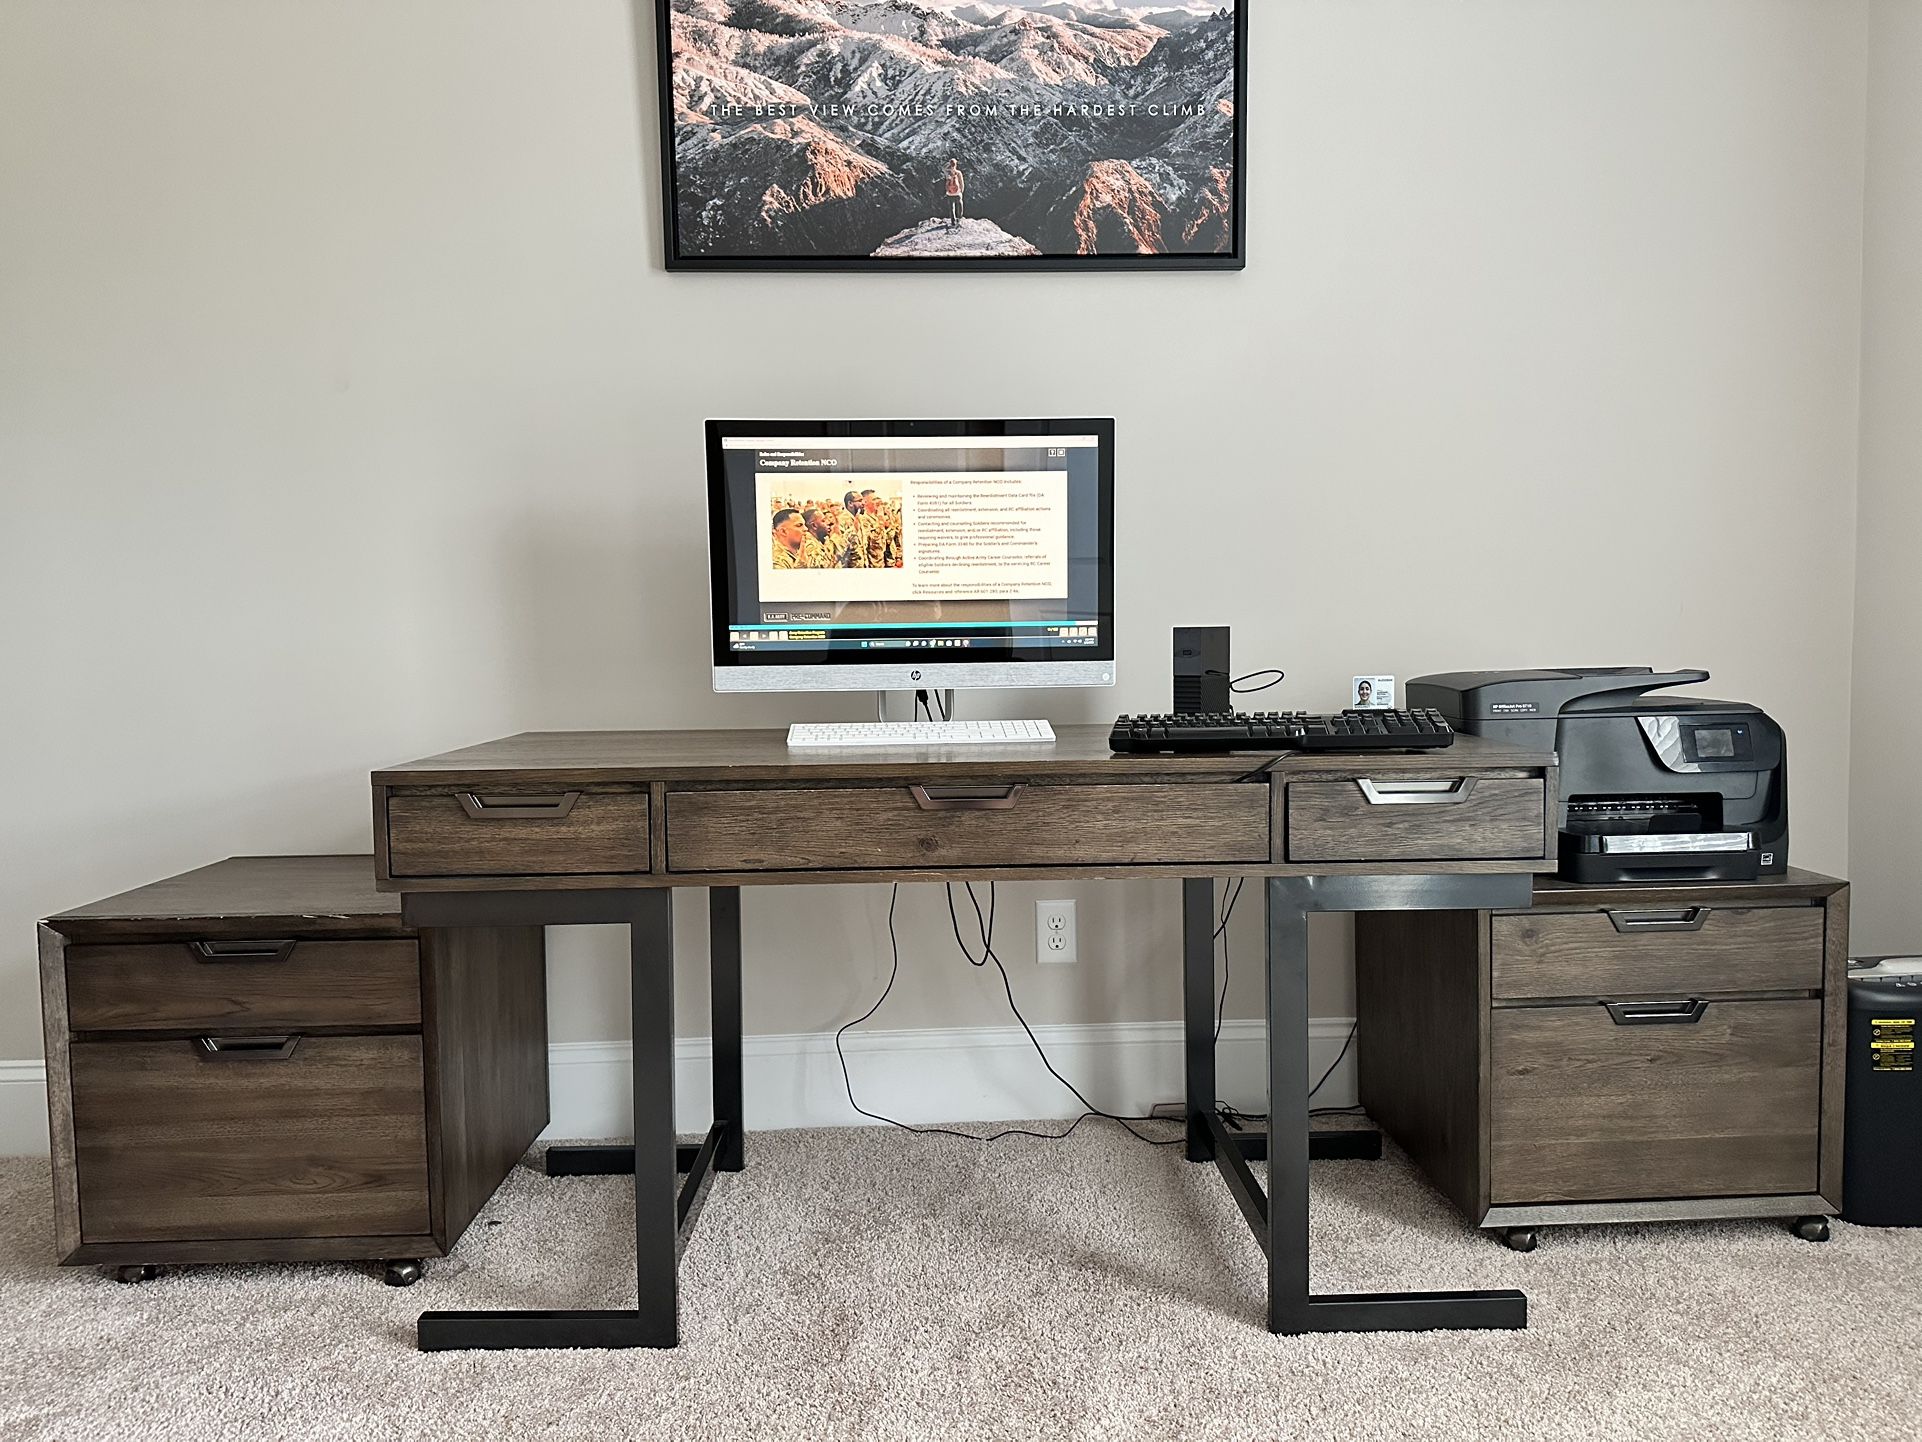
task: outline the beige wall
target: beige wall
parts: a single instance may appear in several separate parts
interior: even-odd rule
[[[1851,830],[1856,952],[1922,951],[1922,773],[1915,761],[1922,734],[1922,617],[1922,4],[1917,0],[1876,0],[1871,16],[1865,251],[1863,399]]]
[[[0,757],[0,1058],[37,1055],[31,924],[36,916],[231,852],[365,848],[368,768],[523,727],[748,725],[858,714],[850,699],[717,699],[705,687],[700,417],[715,413],[1109,412],[1120,418],[1121,687],[1114,693],[985,698],[974,707],[1084,721],[1163,702],[1172,624],[1232,622],[1238,662],[1292,672],[1278,702],[1326,708],[1352,673],[1561,662],[1708,666],[1716,691],[1768,705],[1794,738],[1797,860],[1845,865],[1861,249],[1864,9],[1832,0],[1312,0],[1256,3],[1251,95],[1251,268],[1240,276],[672,277],[660,268],[650,10],[616,0],[10,2],[0,9]],[[1177,1015],[1175,887],[1083,887],[1082,964],[1037,973],[1029,931],[1035,888],[1004,888],[1005,949],[1035,1020],[1153,1019]],[[761,893],[748,903],[752,1029],[823,1029],[863,1006],[885,965],[884,891]],[[879,1026],[1004,1023],[997,986],[955,957],[937,891],[903,894],[904,983]],[[556,939],[556,1037],[621,1034],[620,949],[602,932]],[[1342,925],[1322,932],[1315,1010],[1348,1009]],[[1254,1010],[1254,905],[1241,916],[1234,1012]],[[703,993],[689,965],[688,1029]]]

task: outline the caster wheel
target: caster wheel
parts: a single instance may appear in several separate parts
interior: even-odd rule
[[[425,1273],[422,1263],[415,1259],[398,1259],[388,1261],[385,1266],[384,1279],[386,1285],[393,1287],[408,1287],[419,1281]]]
[[[158,1278],[162,1273],[161,1267],[153,1264],[129,1264],[116,1267],[112,1270],[113,1279],[122,1284],[136,1284]]]
[[[1824,1216],[1815,1215],[1798,1218],[1791,1226],[1791,1230],[1799,1237],[1810,1242],[1827,1242],[1830,1237],[1830,1228],[1828,1219]]]
[[[1521,1253],[1528,1253],[1534,1251],[1538,1244],[1537,1232],[1532,1228],[1507,1228],[1502,1235],[1502,1240],[1509,1249]]]

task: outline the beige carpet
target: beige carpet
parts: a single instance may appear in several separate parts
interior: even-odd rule
[[[673,1353],[415,1353],[412,1320],[424,1308],[612,1306],[632,1295],[628,1202],[620,1179],[549,1180],[523,1167],[509,1181],[457,1250],[411,1290],[390,1289],[356,1265],[182,1269],[139,1287],[52,1265],[46,1167],[33,1160],[0,1162],[0,1438],[639,1438],[1901,1438],[1922,1433],[1922,1234],[1840,1228],[1826,1246],[1801,1242],[1773,1223],[1550,1231],[1535,1255],[1517,1255],[1468,1230],[1402,1160],[1316,1164],[1313,1220],[1319,1289],[1522,1286],[1532,1298],[1528,1332],[1276,1339],[1259,1327],[1258,1254],[1215,1173],[1089,1122],[1067,1143],[1011,1141],[989,1147],[873,1129],[751,1136],[748,1172],[718,1180],[682,1268],[683,1347]]]

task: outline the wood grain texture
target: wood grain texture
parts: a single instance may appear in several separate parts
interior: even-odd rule
[[[106,943],[68,947],[66,973],[70,1026],[77,1032],[203,1029],[209,1031],[296,1031],[311,1027],[417,1027],[421,1019],[419,956],[414,940],[322,940],[297,940],[285,959],[203,960],[189,943]]]
[[[73,941],[88,941],[130,937],[190,937],[205,934],[407,936],[396,898],[376,890],[373,858],[360,855],[234,857],[50,917],[46,924]],[[245,930],[237,934],[224,923],[239,921]]]
[[[1823,1038],[1824,1046],[1821,1080],[1821,1141],[1818,1191],[1829,1201],[1831,1211],[1840,1213],[1844,1200],[1845,1095],[1848,1028],[1847,969],[1851,893],[1845,885],[1830,896],[1825,907],[1824,948]]]
[[[64,1260],[82,1243],[71,1092],[70,1030],[68,1020],[64,937],[43,923],[37,930],[47,1099],[52,1170],[55,1242],[57,1252]]]
[[[432,1188],[431,1231],[449,1251],[547,1124],[549,1109],[544,931],[540,927],[431,929],[421,933],[422,963],[428,1018],[424,1031]]]
[[[1289,862],[1346,861],[1393,861],[1543,858],[1546,787],[1543,778],[1478,777],[1466,799],[1452,804],[1372,804],[1354,781],[1287,781],[1286,786],[1286,854]],[[1464,774],[1458,769],[1448,775],[1451,779]]]
[[[1714,992],[1817,990],[1823,985],[1823,911],[1819,905],[1792,905],[1780,907],[1711,907],[1698,931],[1619,932],[1608,913],[1547,910],[1493,917],[1492,992],[1497,999],[1568,997],[1619,997],[1654,994],[1691,995]],[[1677,910],[1664,891],[1644,895],[1639,906],[1617,914],[1631,917]]]
[[[602,782],[795,781],[808,785],[835,778],[871,782],[878,772],[934,781],[991,780],[1000,775],[1099,781],[1156,777],[1234,779],[1274,762],[1274,774],[1285,777],[1354,774],[1359,757],[1349,754],[1302,755],[1253,752],[1204,755],[1118,755],[1108,749],[1108,726],[1060,725],[1053,744],[921,747],[908,751],[788,749],[783,730],[590,731],[524,733],[379,770],[371,778],[375,786],[497,785],[505,781],[540,786]],[[1464,735],[1442,753],[1383,754],[1364,759],[1365,775],[1435,776],[1514,767],[1537,773],[1555,764],[1554,754]]]
[[[935,868],[1011,865],[1114,865],[1203,863],[1221,860],[1260,863],[1269,855],[1267,797],[1260,785],[1150,784],[1104,785],[1023,785],[1007,810],[925,810],[905,786],[675,791],[668,796],[668,869],[676,873]]]
[[[1478,912],[1379,912],[1356,916],[1355,967],[1359,1101],[1370,1116],[1468,1217],[1478,1217],[1482,1209],[1482,1040],[1485,1019],[1476,978],[1482,954],[1477,944]]]
[[[72,1043],[73,1112],[83,1240],[112,1242],[421,1234],[428,1231],[428,1187],[421,1040],[416,1036],[306,1037],[288,1059],[205,1062],[188,1041],[86,1041]]]
[[[1505,1204],[1803,1193],[1816,1190],[1822,1005],[1816,1000],[1715,1002],[1694,1025],[1621,1026],[1599,1005],[1497,1010],[1491,1020],[1491,1202]]]
[[[621,785],[584,789],[567,814],[553,817],[469,816],[454,789],[393,792],[387,799],[389,864],[395,877],[646,873],[650,869],[649,800],[644,788]],[[489,795],[530,793],[534,787],[501,785],[488,787]]]
[[[1071,880],[1078,881],[1197,877],[1329,876],[1419,872],[1424,875],[1465,874],[1526,874],[1545,863],[1524,861],[1463,861],[1402,864],[1371,862],[1283,865],[1222,859],[1160,865],[1098,865],[1076,864],[941,867],[732,872],[726,873],[662,871],[644,875],[443,877],[393,879],[383,883],[389,890],[410,895],[522,891],[553,896],[592,891],[634,891],[690,884],[728,886],[787,886],[884,883],[933,884],[961,879],[1015,881]]]

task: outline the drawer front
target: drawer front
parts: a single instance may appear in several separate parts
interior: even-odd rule
[[[401,877],[631,874],[649,871],[649,799],[640,787],[600,787],[542,791],[473,789],[396,790],[388,798],[388,844],[390,875]]]
[[[1288,861],[1537,860],[1546,856],[1546,783],[1542,778],[1466,776],[1436,780],[1388,777],[1289,783],[1286,788]]]
[[[429,1231],[422,1042],[418,1036],[352,1037],[297,1037],[288,1056],[265,1050],[206,1061],[200,1041],[87,1041],[71,1047],[73,1118],[82,1241],[95,1242],[348,1236],[420,1235]]]
[[[1824,921],[1821,907],[1737,908],[1693,908],[1501,915],[1491,918],[1492,992],[1499,999],[1569,996],[1612,997],[1640,994],[1694,994],[1723,991],[1818,990],[1823,986]]]
[[[829,870],[913,870],[936,867],[1061,865],[1111,866],[1266,861],[1269,854],[1267,787],[1229,784],[1097,785],[1009,785],[676,792],[669,795],[666,832],[669,869],[679,873]]]
[[[1498,1204],[1796,1194],[1817,1191],[1821,1002],[1810,1000],[1713,1001],[1699,1006],[1699,1019],[1687,1024],[1620,1025],[1602,1004],[1495,1009],[1491,1026],[1490,1196]]]
[[[297,1030],[310,1027],[419,1026],[422,1017],[418,946],[413,940],[302,940],[267,937],[254,939],[210,938],[198,942],[71,946],[65,955],[70,1028],[74,1031],[139,1030]]]

